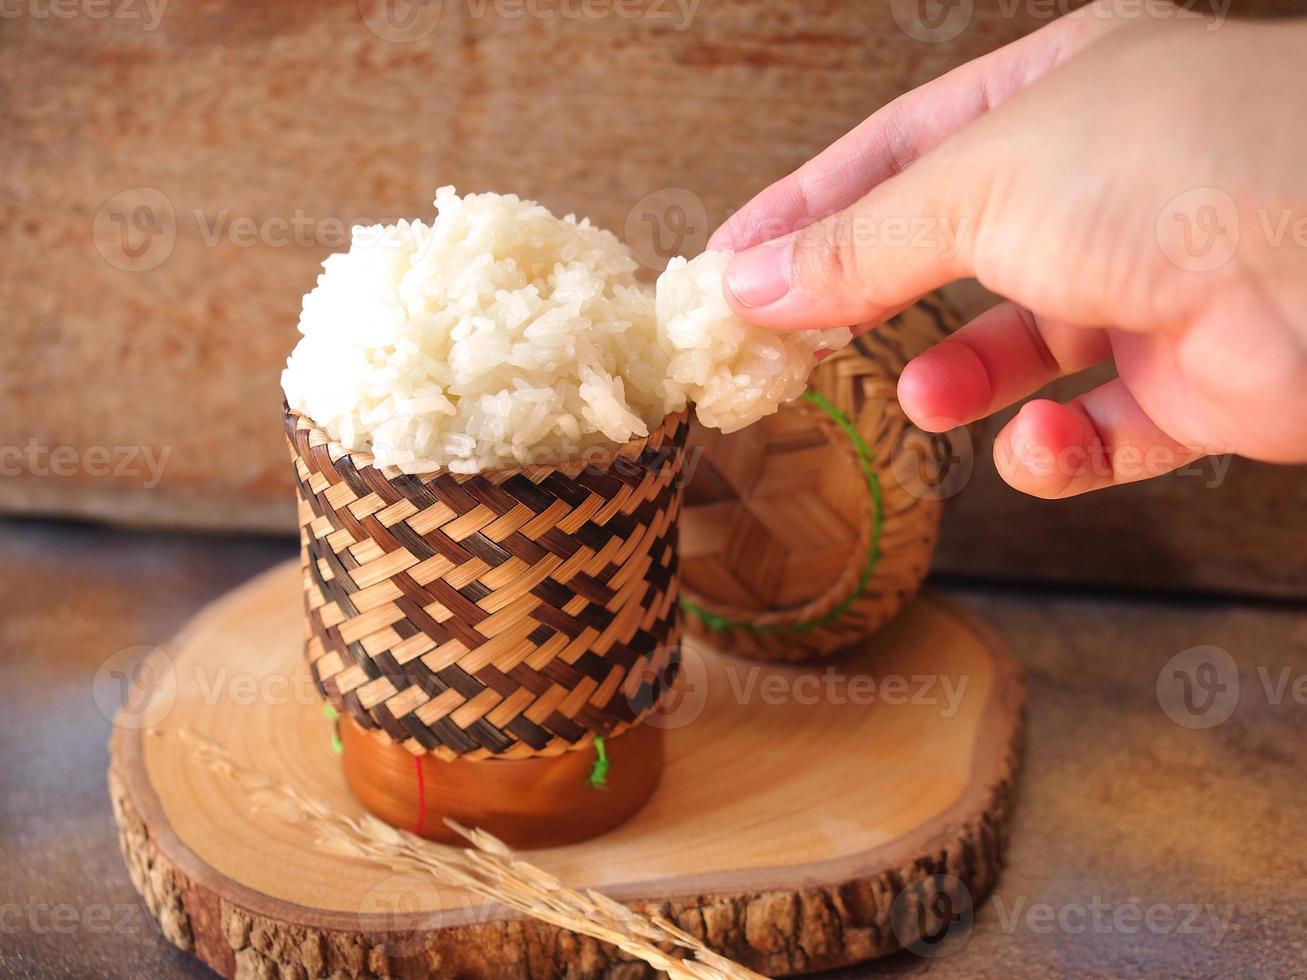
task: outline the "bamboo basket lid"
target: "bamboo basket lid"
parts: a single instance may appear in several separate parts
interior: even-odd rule
[[[943,435],[924,433],[909,422],[896,401],[897,379],[907,361],[946,335],[961,318],[941,300],[931,297],[823,361],[814,372],[805,396],[749,428],[727,435],[695,425],[691,430],[687,488],[682,521],[682,605],[686,613],[686,629],[721,648],[767,660],[801,661],[828,655],[869,635],[895,615],[924,579],[935,544],[944,498],[955,489],[958,467],[970,462],[965,428]]]

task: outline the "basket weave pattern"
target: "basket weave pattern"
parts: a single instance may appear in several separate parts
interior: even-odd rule
[[[916,474],[914,451],[924,435],[909,422],[897,403],[897,378],[909,359],[944,336],[955,313],[932,297],[822,361],[811,376],[807,398],[784,405],[776,415],[729,436],[696,427],[691,450],[704,452],[687,493],[682,545],[683,585],[689,632],[719,647],[764,660],[805,661],[829,655],[868,636],[894,616],[925,578],[944,504]]]
[[[316,684],[326,700],[383,740],[448,759],[517,758],[554,755],[591,744],[595,734],[618,735],[656,708],[671,688],[679,667],[677,534],[687,421],[684,413],[668,417],[650,436],[596,459],[473,474],[439,472],[417,476],[374,466],[368,453],[349,453],[305,416],[287,409],[286,427],[297,486],[306,618],[306,652]]]

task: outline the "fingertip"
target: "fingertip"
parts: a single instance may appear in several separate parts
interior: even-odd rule
[[[914,425],[928,432],[945,432],[959,425],[966,424],[988,413],[992,397],[991,385],[986,371],[979,359],[966,345],[946,340],[908,362],[901,375],[897,387],[900,404]]]
[[[1081,423],[1073,411],[1054,401],[1040,399],[1027,402],[995,439],[994,460],[1000,476],[1013,488],[1036,497],[1054,499],[1065,495],[1079,473],[1068,464],[1073,456],[1087,458],[1090,449]]]

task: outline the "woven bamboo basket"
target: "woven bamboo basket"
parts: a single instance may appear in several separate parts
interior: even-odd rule
[[[682,532],[682,603],[687,611],[687,630],[719,647],[766,660],[805,661],[829,655],[869,635],[894,616],[921,585],[935,545],[944,499],[956,488],[960,470],[970,466],[970,436],[964,428],[946,435],[928,434],[911,425],[896,401],[897,378],[906,362],[945,335],[958,318],[950,308],[932,297],[820,363],[803,398],[750,427],[728,436],[696,426],[690,437],[691,477],[687,491]]]
[[[559,781],[590,770],[591,754],[618,769],[623,751],[641,763],[599,799],[577,796],[579,810],[630,811],[653,791],[660,756],[648,747],[654,734],[630,735],[670,692],[679,668],[678,533],[687,420],[684,413],[668,417],[647,439],[563,464],[464,475],[444,471],[416,476],[374,466],[370,454],[348,452],[303,415],[287,409],[285,419],[298,494],[306,628],[305,652],[318,690],[342,718],[347,780],[366,806],[395,823],[408,823],[416,806],[418,831],[440,838],[448,835],[422,811],[431,797],[448,800],[473,783],[494,797],[496,784],[521,795],[522,786],[554,787],[535,813],[521,799],[484,800],[452,815],[528,845],[569,839],[566,826],[531,834],[528,818],[560,824],[577,816],[558,810]],[[435,795],[423,782],[423,768],[447,790]],[[514,820],[495,822],[502,807],[514,809]]]

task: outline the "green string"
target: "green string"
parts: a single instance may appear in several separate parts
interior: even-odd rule
[[[602,735],[594,735],[594,745],[596,753],[596,759],[589,776],[589,783],[593,789],[604,789],[611,764],[606,752],[605,741]]]
[[[678,600],[682,608],[701,619],[715,633],[727,629],[742,629],[757,633],[794,632],[807,632],[827,624],[842,616],[867,589],[879,558],[883,509],[879,482],[872,466],[873,454],[865,440],[845,414],[816,391],[804,391],[803,398],[826,413],[849,438],[853,445],[867,486],[873,509],[871,539],[867,558],[854,591],[824,615],[815,619],[789,624],[763,625],[748,621],[732,620],[713,612],[682,596]]]
[[[323,705],[323,714],[332,721],[334,726],[332,738],[332,745],[333,751],[337,754],[343,753],[343,747],[339,733],[339,714],[333,706],[329,705]]]

